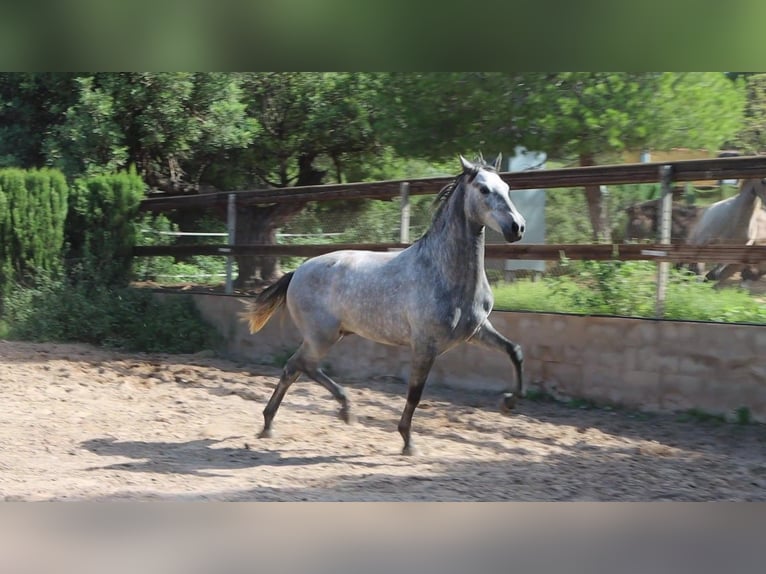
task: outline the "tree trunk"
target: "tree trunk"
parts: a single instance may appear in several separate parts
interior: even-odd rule
[[[305,202],[291,202],[265,207],[252,207],[240,206],[237,211],[236,244],[276,244],[276,232],[292,217],[300,212],[306,204]],[[235,257],[238,267],[238,276],[234,283],[235,289],[253,288],[259,281],[270,283],[277,280],[281,275],[278,258],[273,256],[265,257],[240,256]],[[327,172],[313,168],[314,154],[301,154],[298,158],[298,175],[295,186],[320,185]]]
[[[237,244],[276,244],[276,232],[281,227],[292,217],[301,211],[306,204],[302,202],[292,202],[264,207],[252,207],[244,206],[238,207],[236,220],[235,239]],[[254,288],[260,282],[273,282],[281,276],[278,257],[235,256],[238,269],[238,275],[234,283],[234,287],[240,289]]]
[[[595,185],[584,186],[592,230],[594,242],[600,242],[611,243],[611,232],[608,220],[607,207],[604,196],[601,190],[601,186]],[[580,166],[589,166],[596,165],[594,157],[592,153],[582,153],[580,156]]]

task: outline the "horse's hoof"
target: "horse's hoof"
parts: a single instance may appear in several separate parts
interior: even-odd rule
[[[272,429],[270,428],[265,428],[259,433],[258,438],[261,439],[267,439],[272,438],[274,437],[274,433]]]
[[[344,407],[339,410],[338,414],[338,418],[343,421],[347,424],[352,424],[356,421],[356,417],[353,414],[348,407]]]
[[[415,456],[419,454],[419,452],[414,446],[410,445],[407,445],[403,447],[401,454],[403,456]]]
[[[508,392],[510,393],[504,393],[499,402],[499,406],[500,410],[503,414],[507,414],[516,407],[517,399],[514,393]]]

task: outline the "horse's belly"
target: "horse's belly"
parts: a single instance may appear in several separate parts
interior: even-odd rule
[[[341,325],[342,331],[355,334],[361,337],[380,343],[390,345],[409,345],[411,340],[411,331],[409,325],[404,319],[393,314],[377,313],[373,315],[368,315],[364,317],[343,317]]]

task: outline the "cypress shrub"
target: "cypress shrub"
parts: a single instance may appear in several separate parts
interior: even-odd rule
[[[60,171],[49,169],[38,169],[26,170],[10,168],[0,170],[0,281],[4,287],[13,282],[25,283],[33,279],[37,273],[52,274],[60,270],[67,210],[68,187],[64,176]]]
[[[82,274],[79,278],[91,280],[98,285],[124,285],[130,278],[131,251],[136,240],[139,203],[144,195],[144,183],[133,167],[128,172],[84,177],[76,180],[69,197],[69,212],[66,222],[66,236],[69,247],[68,257],[70,268]]]

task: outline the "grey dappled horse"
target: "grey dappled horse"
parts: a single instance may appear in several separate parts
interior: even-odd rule
[[[272,421],[288,388],[303,373],[326,388],[341,403],[339,417],[349,423],[351,417],[350,406],[345,391],[319,368],[320,360],[345,334],[355,334],[383,344],[409,346],[411,350],[411,367],[407,400],[398,427],[404,442],[403,454],[412,454],[411,420],[422,394],[426,379],[436,357],[462,342],[468,341],[507,353],[515,367],[516,389],[505,393],[501,402],[503,411],[511,409],[523,393],[522,348],[497,332],[488,319],[494,301],[484,268],[485,227],[490,227],[503,235],[507,242],[521,240],[526,222],[510,200],[509,187],[497,174],[500,156],[493,167],[483,162],[475,164],[460,156],[462,172],[437,195],[437,207],[430,227],[420,239],[401,252],[338,251],[310,259],[256,296],[242,315],[248,321],[252,334],[260,330],[278,308],[285,304],[303,339],[299,349],[287,360],[279,382],[263,412],[264,424],[260,437],[271,437]]]

